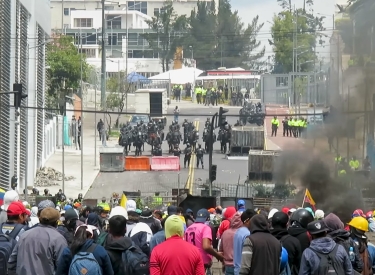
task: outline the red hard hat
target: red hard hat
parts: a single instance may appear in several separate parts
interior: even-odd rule
[[[368,211],[366,214],[366,218],[369,219],[369,218],[373,218],[374,211]]]
[[[352,217],[358,217],[359,216],[366,217],[364,214],[363,210],[359,209],[357,209],[353,212]]]

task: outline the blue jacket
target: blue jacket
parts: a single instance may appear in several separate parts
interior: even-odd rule
[[[110,275],[114,275],[110,259],[106,251],[102,246],[98,245],[97,246],[93,252],[93,255],[99,264],[102,269],[102,274]],[[65,275],[69,273],[69,271],[70,265],[73,259],[69,247],[66,247],[63,251],[63,252],[61,256],[58,260],[57,269],[55,275]],[[82,250],[84,251],[90,247],[93,243],[92,239],[86,241],[86,243],[82,246]]]
[[[369,220],[368,218],[369,228],[370,233],[371,232],[375,232],[375,223],[374,219],[370,218]]]
[[[310,247],[317,251],[324,254],[328,254],[335,248],[336,244],[333,238],[327,237],[316,239],[311,241],[309,248],[305,249],[303,253],[300,266],[299,275],[310,275],[315,273],[319,267],[319,258],[310,248]],[[336,256],[336,258],[339,263],[343,263],[343,268],[345,272],[345,275],[352,275],[353,273],[352,265],[350,260],[348,254],[343,246],[339,245]]]
[[[150,248],[150,256],[154,247],[155,248],[158,244],[159,244],[165,241],[166,240],[165,233],[164,229],[163,229],[152,236],[150,242],[149,246]]]
[[[243,245],[246,237],[250,235],[250,230],[246,227],[240,227],[236,232],[234,236],[233,245],[233,256],[234,270],[234,274],[237,275],[239,274],[240,268],[241,267],[242,251]]]

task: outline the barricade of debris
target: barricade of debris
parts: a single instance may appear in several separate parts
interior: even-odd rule
[[[59,182],[60,182],[64,179],[62,173],[52,168],[48,167],[43,167],[36,171],[35,186],[48,186],[59,185],[58,181]],[[75,178],[71,176],[66,176],[65,174],[65,181],[68,181],[76,179]]]

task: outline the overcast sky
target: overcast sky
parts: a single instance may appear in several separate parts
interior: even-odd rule
[[[264,24],[264,26],[260,32],[258,38],[266,47],[266,51],[265,56],[273,55],[272,48],[269,44],[267,39],[272,37],[270,35],[271,24],[266,21],[272,22],[273,15],[281,11],[281,9],[278,4],[277,0],[231,0],[231,3],[233,10],[238,10],[239,15],[244,23],[250,23],[255,16],[259,15],[259,22]],[[314,0],[314,13],[320,13],[326,15],[333,15],[335,10],[335,0]],[[327,30],[325,33],[330,36],[333,26],[333,21],[332,16],[327,16],[324,23]],[[325,44],[328,46],[317,48],[319,51],[319,55],[327,57],[329,56],[329,52],[328,39]],[[292,3],[298,7],[303,7],[303,0],[292,0]]]

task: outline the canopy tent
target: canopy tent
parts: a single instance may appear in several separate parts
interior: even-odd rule
[[[133,72],[127,75],[127,82],[130,83],[138,83],[136,82],[148,83],[151,81],[145,77],[144,76],[139,74],[135,72]]]
[[[195,79],[203,72],[202,70],[195,68],[190,67],[186,68],[173,70],[156,75],[149,78],[151,80],[164,80],[169,79],[172,85],[173,84],[179,84],[194,83]]]

